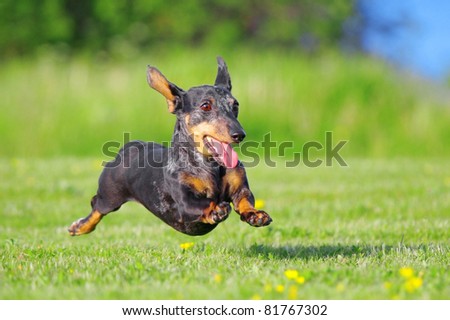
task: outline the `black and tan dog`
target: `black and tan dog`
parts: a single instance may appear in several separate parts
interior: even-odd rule
[[[218,61],[218,72],[214,86],[206,85],[194,87],[186,92],[170,82],[154,67],[148,67],[147,76],[149,85],[160,93],[167,99],[168,109],[177,118],[170,148],[151,142],[133,141],[126,144],[120,151],[114,160],[106,165],[99,179],[98,192],[91,200],[92,212],[85,218],[81,218],[69,227],[69,233],[74,236],[92,232],[105,215],[120,208],[127,201],[134,200],[140,203],[162,220],[180,232],[190,235],[203,235],[214,229],[218,224],[226,219],[231,211],[230,201],[242,220],[256,227],[269,225],[272,220],[266,212],[254,208],[254,198],[249,188],[245,170],[231,144],[241,142],[246,134],[237,119],[239,106],[237,100],[231,95],[231,81],[225,62],[219,56]]]

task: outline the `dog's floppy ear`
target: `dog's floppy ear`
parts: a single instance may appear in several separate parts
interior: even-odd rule
[[[217,58],[218,66],[218,70],[215,82],[215,86],[219,86],[231,91],[232,88],[230,76],[225,62],[222,57],[218,56]]]
[[[147,71],[147,81],[150,86],[154,89],[160,93],[166,98],[169,112],[176,113],[176,110],[181,107],[183,90],[175,85],[168,81],[165,77],[159,70],[152,66],[148,66]]]

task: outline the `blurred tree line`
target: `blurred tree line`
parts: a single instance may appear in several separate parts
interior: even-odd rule
[[[189,46],[207,46],[230,47],[238,45],[293,47],[312,52],[338,45],[343,35],[343,24],[353,12],[354,0],[277,0],[188,0],[184,1],[166,0],[119,0],[115,1],[99,0],[0,0],[0,56],[7,57],[32,53],[42,47],[50,47],[71,52],[79,50],[110,50],[123,45],[135,48],[149,48],[162,45]]]

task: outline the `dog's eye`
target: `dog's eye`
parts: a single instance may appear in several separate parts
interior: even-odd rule
[[[232,111],[237,114],[239,110],[239,104],[237,101],[233,104],[232,109]]]
[[[204,111],[210,111],[212,108],[211,104],[208,100],[207,102],[205,102],[199,107]]]

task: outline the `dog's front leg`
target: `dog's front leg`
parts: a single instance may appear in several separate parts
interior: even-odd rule
[[[238,166],[232,169],[227,169],[225,176],[223,178],[222,191],[224,199],[228,199],[233,202],[234,209],[240,216],[242,221],[244,221],[251,225],[256,227],[267,226],[272,222],[272,218],[265,211],[256,209],[254,206],[255,202],[253,194],[250,190],[245,170],[242,164],[240,162]]]
[[[230,203],[219,200],[219,191],[212,186],[207,180],[203,180],[191,175],[185,174],[181,174],[178,181],[178,187],[175,193],[174,199],[177,204],[178,208],[182,220],[198,221],[207,224],[217,224],[225,220],[228,216],[231,210]]]
[[[217,224],[225,220],[228,216],[231,210],[230,204],[226,202],[221,202],[217,203],[214,199],[208,198],[197,198],[193,196],[191,192],[187,191],[182,196],[175,200],[178,206],[178,210],[180,217],[182,221],[196,221],[201,222],[207,224]]]

